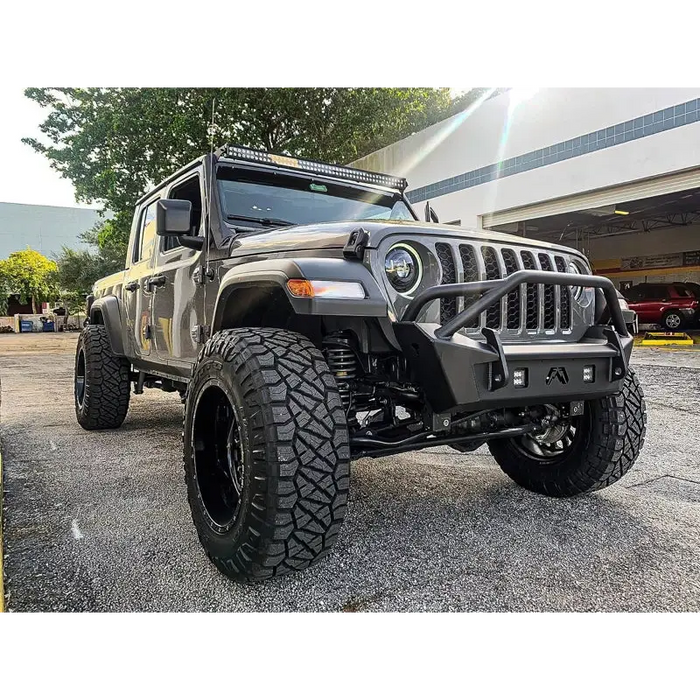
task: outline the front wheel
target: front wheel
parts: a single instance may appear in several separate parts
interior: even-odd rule
[[[672,310],[665,312],[661,320],[661,325],[667,330],[672,332],[681,330],[685,326],[684,320],[680,312]]]
[[[489,446],[490,452],[506,474],[526,489],[546,495],[560,497],[569,497],[601,489],[615,483],[627,473],[637,459],[644,441],[646,426],[646,408],[642,389],[633,370],[629,369],[621,391],[603,398],[586,402],[584,415],[553,426],[541,433],[490,441]]]
[[[337,537],[346,510],[349,484],[349,438],[345,414],[337,386],[320,351],[304,336],[284,330],[264,328],[244,328],[219,332],[206,343],[196,363],[186,397],[184,432],[185,478],[194,525],[207,555],[223,574],[238,581],[257,581],[304,569],[327,554]]]

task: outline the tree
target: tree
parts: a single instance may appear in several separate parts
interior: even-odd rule
[[[23,139],[50,160],[52,167],[73,182],[79,201],[99,201],[116,214],[114,228],[121,240],[127,237],[133,203],[148,189],[181,166],[208,151],[212,141],[216,144],[232,143],[335,162],[349,162],[449,116],[457,106],[462,109],[480,93],[469,93],[453,101],[448,89],[399,88],[383,89],[298,88],[206,89],[176,88],[89,88],[29,88],[24,94],[50,111],[40,128],[46,139]],[[211,129],[213,103],[215,107],[215,128]]]
[[[54,301],[58,296],[57,276],[58,272],[57,264],[39,253],[28,248],[26,250],[12,253],[4,260],[0,261],[0,310],[6,314],[8,297],[11,293],[19,295],[21,303],[27,303],[31,298],[33,313],[38,313],[38,304],[44,301]]]
[[[92,247],[88,250],[75,250],[64,246],[58,260],[58,282],[61,292],[61,300],[69,313],[78,313],[84,309],[86,296],[91,292],[93,284],[99,279],[114,273],[124,268],[126,245],[129,239],[124,239],[112,220],[98,223],[88,231],[81,234],[80,238]]]

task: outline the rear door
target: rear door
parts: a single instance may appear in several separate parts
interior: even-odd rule
[[[130,355],[136,357],[148,357],[151,353],[152,338],[151,303],[153,294],[148,283],[149,278],[153,275],[153,269],[156,238],[156,206],[158,197],[141,206],[130,250],[130,264],[124,276],[124,302],[127,320],[127,342],[130,348]]]
[[[202,271],[205,252],[182,247],[176,237],[158,237],[156,248],[156,261],[153,290],[153,325],[155,350],[159,359],[166,362],[178,372],[187,374],[200,349],[200,329],[204,324],[204,302],[205,286]],[[191,235],[204,235],[202,211],[203,191],[202,174],[200,169],[184,176],[170,187],[166,198],[188,200],[192,203],[190,230]]]
[[[641,291],[641,297],[639,301],[635,303],[634,309],[638,314],[640,323],[659,323],[661,314],[662,301],[665,297],[666,289],[665,285],[652,285],[650,284]]]

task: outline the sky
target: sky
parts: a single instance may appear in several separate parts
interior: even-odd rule
[[[73,185],[51,168],[47,159],[20,141],[24,137],[39,137],[41,134],[38,127],[45,117],[45,111],[23,95],[23,89],[16,87],[1,87],[0,92],[0,162],[0,202],[51,205],[55,206],[100,208],[96,205],[76,204]]]
[[[18,87],[0,87],[0,165],[0,202],[7,202],[72,207],[100,208],[97,204],[76,203],[73,185],[51,168],[47,159],[20,141],[24,137],[40,137],[39,124],[44,121],[47,111],[43,109],[23,95],[23,89]],[[470,88],[452,88],[451,91],[454,96]]]

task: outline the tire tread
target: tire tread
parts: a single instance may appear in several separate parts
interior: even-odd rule
[[[82,349],[85,355],[85,392],[82,409],[75,400],[76,417],[81,426],[86,430],[113,429],[120,427],[128,412],[130,393],[130,364],[126,358],[115,355],[112,351],[106,326],[90,324],[81,331],[76,353],[76,370],[78,353]]]
[[[207,526],[197,514],[200,507],[195,482],[191,446],[185,444],[185,477],[190,505],[200,541],[210,559],[221,572],[233,579],[247,582],[263,580],[304,569],[326,556],[336,540],[346,511],[349,486],[350,451],[346,417],[337,387],[322,354],[306,337],[292,331],[264,328],[239,328],[219,332],[206,343],[199,355],[191,386],[196,384],[197,369],[205,360],[213,359],[222,362],[222,371],[233,371],[247,406],[243,408],[249,424],[252,466],[260,483],[250,502],[244,540],[235,546],[230,556],[217,556],[210,550]],[[186,412],[193,410],[196,392],[189,391]]]

